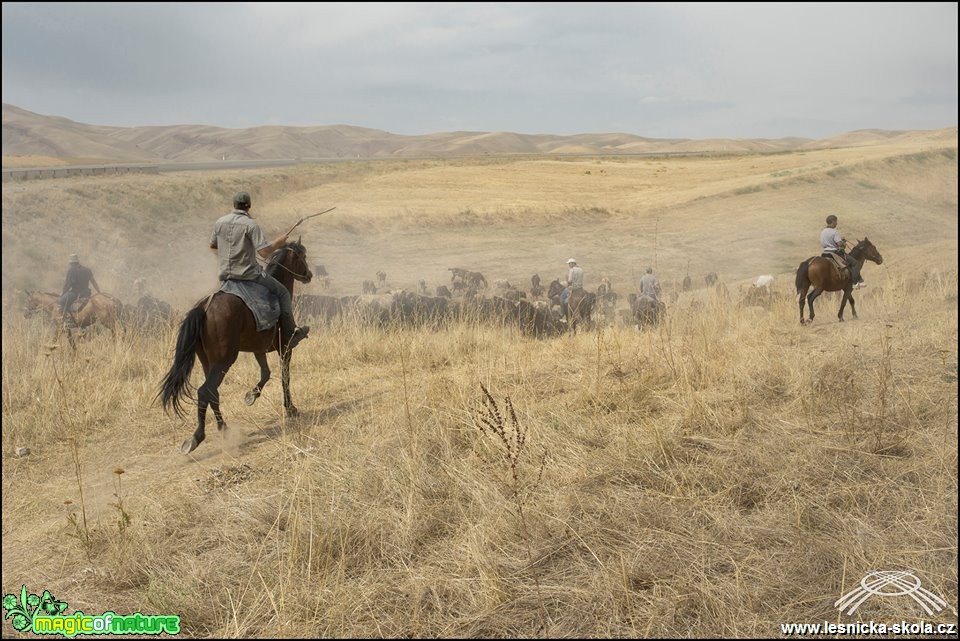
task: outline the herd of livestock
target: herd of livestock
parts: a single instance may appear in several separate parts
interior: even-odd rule
[[[581,310],[561,309],[560,296],[565,284],[557,279],[544,286],[536,274],[531,277],[529,289],[522,290],[505,281],[495,281],[491,286],[482,273],[451,267],[450,283],[429,291],[424,281],[419,282],[418,291],[398,290],[387,288],[385,272],[377,271],[376,280],[363,281],[362,293],[355,295],[294,294],[295,317],[302,322],[329,325],[341,323],[369,326],[439,327],[451,322],[481,323],[515,327],[525,334],[534,337],[550,337],[574,330],[580,325],[624,323],[642,327],[659,324],[666,316],[666,302],[630,293],[618,307],[621,297],[604,278],[597,290],[585,292]],[[182,315],[169,304],[148,294],[142,294],[135,305],[125,305],[114,299],[113,319],[91,318],[91,324],[106,325],[111,328],[150,331],[178,323]],[[746,294],[747,303],[762,305],[771,300],[773,279],[762,275]],[[34,301],[39,294],[29,294],[26,304],[28,314],[51,304]],[[328,272],[319,264],[315,270],[323,287],[329,286],[323,279]],[[708,285],[723,286],[712,272],[704,279]],[[688,275],[681,286],[685,290],[692,288]],[[675,300],[675,293],[666,297]],[[575,322],[580,317],[586,322]]]

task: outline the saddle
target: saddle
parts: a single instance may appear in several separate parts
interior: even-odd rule
[[[279,299],[266,287],[254,281],[227,280],[222,282],[218,291],[227,293],[237,296],[245,303],[252,313],[255,319],[258,332],[273,328],[279,319],[280,315]]]
[[[79,297],[69,306],[68,312],[75,314],[80,312],[87,304],[90,300],[91,297],[87,296]]]
[[[842,276],[849,270],[849,266],[843,256],[840,255],[834,252],[822,252],[821,257],[831,260]]]

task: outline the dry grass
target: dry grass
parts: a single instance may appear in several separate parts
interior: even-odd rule
[[[780,622],[917,621],[922,613],[910,599],[872,599],[848,619],[832,603],[873,569],[910,569],[951,606],[934,620],[957,622],[957,316],[956,147],[951,151],[899,150],[859,160],[852,149],[752,158],[663,160],[674,187],[644,189],[661,165],[626,161],[377,163],[244,173],[39,182],[4,190],[3,441],[3,588],[47,589],[76,610],[180,614],[189,637],[777,637]],[[857,322],[836,323],[836,301],[819,301],[817,323],[801,328],[793,299],[781,295],[769,310],[738,306],[703,288],[679,297],[661,329],[643,332],[624,325],[548,340],[531,340],[509,329],[454,324],[443,331],[377,330],[342,323],[316,329],[294,354],[292,390],[302,416],[284,419],[278,372],[253,408],[240,401],[259,376],[252,356],[243,354],[220,388],[229,431],[215,432],[188,458],[176,450],[195,425],[167,417],[151,401],[173,354],[174,327],[158,335],[91,336],[77,353],[50,343],[50,329],[16,314],[14,286],[58,284],[60,257],[89,239],[88,263],[156,269],[180,305],[213,285],[182,274],[193,268],[214,275],[213,262],[186,266],[184,256],[203,254],[208,225],[239,182],[253,189],[266,225],[282,229],[319,204],[337,204],[338,217],[304,231],[312,262],[325,263],[343,293],[359,293],[359,283],[384,267],[392,284],[411,287],[431,272],[439,285],[453,263],[526,284],[533,270],[559,277],[568,254],[577,256],[592,278],[606,270],[620,292],[632,291],[631,270],[655,259],[665,282],[718,270],[735,296],[739,284],[760,273],[776,273],[785,291],[791,267],[810,254],[825,211],[840,211],[843,230],[869,235],[884,254],[884,266],[867,266]],[[28,227],[50,225],[56,217],[65,233],[29,243]],[[102,266],[97,277],[119,291],[124,273]],[[30,264],[31,252],[53,251],[57,260]],[[10,457],[19,445],[31,447],[30,457]]]

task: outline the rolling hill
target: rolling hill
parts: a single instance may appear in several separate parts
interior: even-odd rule
[[[824,140],[797,138],[742,140],[721,139],[701,140],[648,138],[625,133],[587,133],[568,136],[503,132],[444,132],[414,136],[399,135],[379,130],[346,125],[302,127],[266,126],[243,129],[230,129],[200,125],[117,127],[90,125],[54,116],[41,115],[3,103],[3,167],[13,167],[130,162],[193,162],[225,160],[299,159],[304,160],[410,158],[442,158],[491,155],[632,155],[685,153],[759,153],[836,147],[886,144],[917,132],[866,130]],[[956,137],[956,127],[929,133],[945,140]]]

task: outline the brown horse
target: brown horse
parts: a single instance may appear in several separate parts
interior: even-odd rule
[[[571,291],[567,300],[567,316],[568,326],[571,331],[576,331],[582,325],[588,328],[592,325],[592,316],[596,303],[596,293],[586,291],[582,288],[576,288]]]
[[[109,329],[114,337],[116,336],[123,307],[121,302],[110,294],[98,293],[87,299],[79,299],[68,312],[75,328],[84,329],[94,325],[99,324]],[[26,295],[24,315],[30,317],[40,314],[47,316],[56,324],[61,325],[63,318],[60,313],[59,304],[60,295],[54,293],[31,291],[27,290]],[[69,324],[64,324],[71,347],[76,347],[73,332]],[[78,305],[82,306],[77,310]]]
[[[212,408],[219,430],[225,429],[226,425],[220,410],[218,387],[240,352],[252,352],[260,367],[260,380],[244,399],[247,405],[253,405],[270,376],[266,353],[277,350],[281,358],[281,375],[285,413],[288,417],[299,414],[290,397],[290,350],[282,350],[278,326],[259,331],[253,314],[239,297],[223,292],[218,292],[200,301],[188,312],[179,329],[173,364],[163,380],[158,396],[166,413],[171,407],[177,416],[183,417],[182,399],[187,396],[191,372],[196,358],[200,360],[206,380],[197,390],[198,425],[192,437],[183,442],[180,451],[186,454],[194,450],[205,438],[206,407]],[[309,284],[312,278],[306,257],[306,250],[299,240],[285,245],[271,256],[267,270],[293,294],[294,280]]]
[[[814,301],[823,292],[843,291],[837,319],[842,323],[845,305],[849,301],[853,318],[857,318],[854,299],[852,295],[852,280],[849,268],[844,269],[842,273],[831,258],[818,256],[806,260],[800,264],[796,273],[796,287],[799,297],[800,323],[804,324],[804,309],[805,301],[809,306],[809,322],[814,321]],[[867,259],[879,265],[883,262],[882,256],[874,245],[865,236],[848,254],[862,266]],[[814,291],[807,294],[812,286]]]
[[[664,320],[666,313],[666,307],[664,303],[648,295],[644,295],[630,294],[629,300],[634,319],[640,329],[641,328],[658,325]]]
[[[592,317],[597,301],[597,295],[592,292],[588,292],[582,288],[578,288],[571,291],[567,300],[565,320],[566,320],[568,330],[575,330],[581,323],[589,327],[591,323]],[[560,297],[565,288],[559,279],[555,279],[548,285],[547,296],[553,306],[561,306]]]

